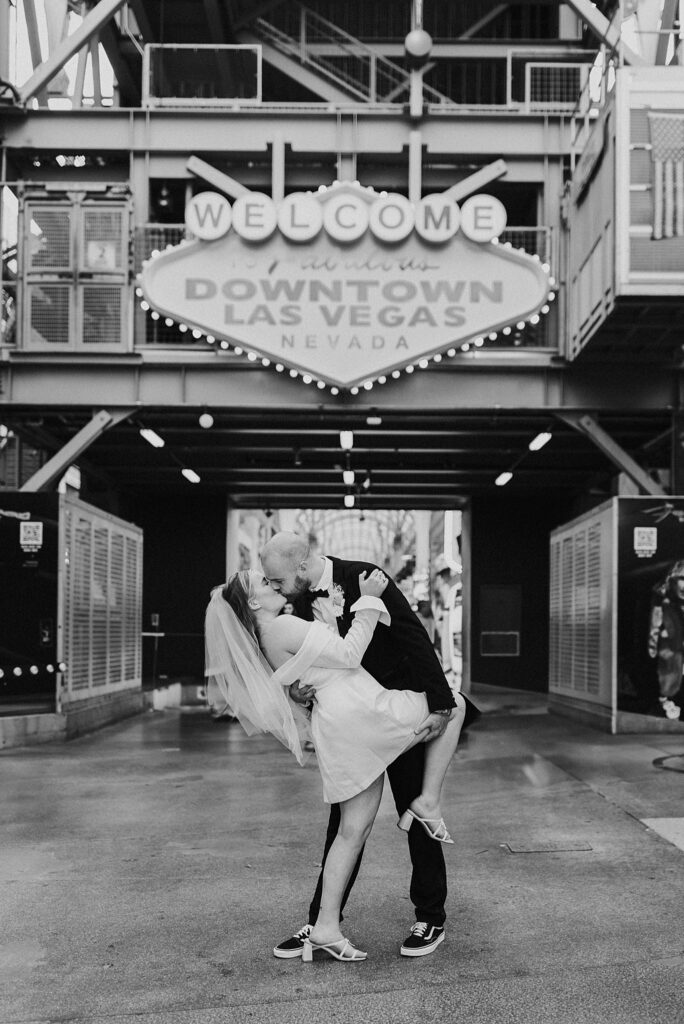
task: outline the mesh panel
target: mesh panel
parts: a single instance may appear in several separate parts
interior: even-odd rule
[[[83,285],[81,290],[83,307],[82,341],[84,345],[93,344],[120,344],[122,340],[122,285],[104,285],[100,283]]]
[[[582,65],[570,65],[548,64],[546,65],[529,65],[529,91],[528,102],[533,105],[554,106],[574,106],[578,99],[582,88]]]
[[[675,272],[681,274],[684,263],[684,237],[678,237],[656,240],[645,238],[631,238],[630,243],[630,269],[631,273],[648,272]]]
[[[28,206],[27,217],[29,227],[28,234],[29,270],[39,269],[60,270],[69,268],[71,259],[70,230],[71,210]]]
[[[149,101],[153,104],[212,105],[235,99],[257,99],[259,95],[259,71],[260,53],[258,47],[239,48],[227,46],[211,47],[174,46],[166,44],[150,47]]]
[[[187,237],[184,225],[171,225],[150,224],[135,229],[134,246],[134,270],[136,274],[141,272],[143,261],[149,259],[153,252],[161,252],[169,245],[177,245]]]
[[[84,208],[82,214],[82,264],[86,270],[102,272],[123,272],[125,263],[123,237],[124,223],[123,210],[107,208]]]
[[[649,150],[641,149],[633,149],[630,153],[630,184],[649,184],[651,180],[652,162]]]
[[[29,310],[31,344],[44,345],[67,345],[70,340],[70,320],[71,286],[62,284],[33,284],[27,286],[27,295]]]
[[[650,144],[650,132],[648,118],[648,111],[644,109],[631,108],[630,113],[630,142],[633,144]]]
[[[630,224],[635,226],[640,225],[652,226],[653,218],[653,209],[651,196],[650,192],[640,191],[630,193]]]

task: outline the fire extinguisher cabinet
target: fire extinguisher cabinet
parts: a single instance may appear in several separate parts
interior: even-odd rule
[[[681,681],[684,668],[684,496],[648,497],[615,497],[552,532],[550,542],[550,636],[549,707],[614,733],[663,731],[684,733],[684,688]]]

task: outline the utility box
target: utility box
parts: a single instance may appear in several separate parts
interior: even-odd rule
[[[9,717],[46,714],[57,716],[58,730],[70,736],[139,710],[142,705],[141,676],[142,529],[65,494],[0,492],[0,732]]]
[[[684,731],[682,672],[684,665],[684,497],[616,497],[550,533],[550,624],[549,707],[612,732]]]

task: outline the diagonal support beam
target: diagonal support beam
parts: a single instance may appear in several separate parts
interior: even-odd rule
[[[564,0],[567,4],[586,24],[589,29],[600,41],[605,43],[617,52],[622,54],[625,64],[637,66],[650,66],[650,62],[622,42],[620,30],[616,27],[602,14],[591,0]]]
[[[497,160],[469,176],[445,191],[444,195],[454,202],[458,202],[462,199],[474,193],[483,186],[507,173],[507,166],[504,160]]]
[[[248,194],[250,190],[235,179],[215,168],[200,158],[193,156],[186,161],[186,169],[191,173],[217,188],[235,200],[244,194]]]
[[[558,417],[572,427],[589,438],[610,460],[617,467],[631,478],[646,494],[656,496],[665,496],[667,492],[623,449],[603,430],[592,416],[586,414],[567,412],[556,412]]]
[[[67,61],[85,45],[89,44],[92,39],[96,37],[100,30],[127,0],[100,0],[85,17],[78,29],[61,42],[43,63],[38,66],[31,77],[19,90],[20,102],[26,103],[45,88],[47,84],[61,69]]]
[[[24,492],[36,492],[48,489],[51,484],[61,477],[68,468],[102,433],[126,419],[136,410],[131,407],[111,413],[104,409],[99,411],[69,442],[24,483],[20,490]]]

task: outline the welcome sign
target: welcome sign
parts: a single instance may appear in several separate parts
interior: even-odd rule
[[[212,338],[224,340],[324,382],[344,387],[360,385],[449,348],[535,315],[548,297],[549,276],[536,258],[494,243],[505,226],[505,210],[493,196],[474,196],[460,207],[443,195],[428,196],[414,206],[404,196],[381,194],[353,183],[342,183],[314,194],[294,194],[278,205],[261,193],[244,193],[232,206],[218,193],[202,193],[190,202],[185,219],[195,239],[168,250],[146,264],[140,282],[145,299],[154,310]]]

